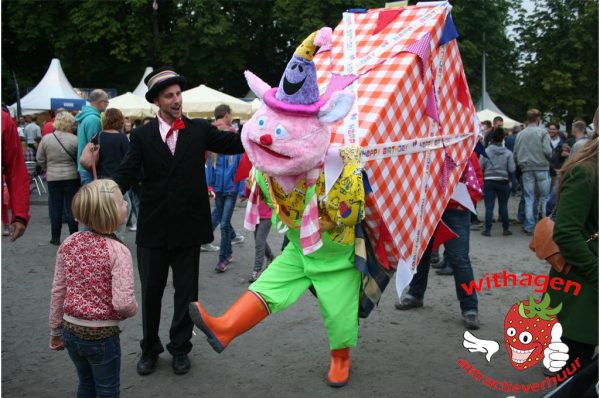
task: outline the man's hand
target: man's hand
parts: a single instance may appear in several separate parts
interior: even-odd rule
[[[57,351],[63,350],[64,348],[64,342],[62,336],[50,336],[49,347],[51,349]]]
[[[215,198],[216,196],[215,192],[211,190],[209,190],[208,193],[209,200],[211,200]]]
[[[27,226],[21,222],[17,220],[12,223],[10,227],[11,235],[11,241],[14,241],[20,237],[24,234]]]
[[[240,203],[244,203],[249,199],[243,196],[241,196],[239,200]]]

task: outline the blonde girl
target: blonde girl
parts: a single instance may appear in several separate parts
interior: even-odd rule
[[[127,213],[127,205],[116,183],[111,180],[99,179],[81,187],[73,199],[72,210],[78,221],[88,227],[89,231],[78,232],[68,237],[58,249],[51,298],[49,320],[50,332],[49,349],[60,350],[66,348],[79,376],[78,397],[97,396],[119,397],[121,352],[119,336],[119,321],[137,314],[138,306],[135,298],[132,256],[127,247],[113,234],[125,220]]]

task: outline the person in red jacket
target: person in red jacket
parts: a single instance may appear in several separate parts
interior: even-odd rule
[[[9,193],[11,198],[12,212],[12,217],[10,229],[11,235],[11,240],[14,241],[23,235],[26,229],[30,217],[29,212],[30,196],[30,179],[26,167],[20,142],[15,123],[7,112],[2,111],[2,122],[1,133],[2,147],[1,151],[2,161],[2,173],[5,177]]]
[[[465,205],[451,199],[442,215],[442,221],[458,236],[454,238],[444,242],[445,250],[444,255],[445,259],[452,267],[455,281],[456,293],[460,304],[464,325],[469,329],[479,329],[478,306],[477,294],[474,290],[469,295],[461,288],[462,284],[469,285],[474,279],[469,253],[470,223],[470,212]],[[434,237],[432,237],[417,267],[417,272],[413,277],[408,291],[395,306],[398,310],[407,310],[423,306],[423,300],[427,285],[431,255],[433,248]],[[467,164],[459,181],[466,186],[471,200],[476,204],[482,197],[483,177],[476,154],[474,152],[469,159]]]
[[[53,133],[55,130],[53,126],[54,120],[55,122],[56,115],[61,112],[66,111],[64,108],[59,108],[54,111],[51,112],[51,114],[52,118],[43,125],[41,132],[41,136],[44,137],[45,135]]]

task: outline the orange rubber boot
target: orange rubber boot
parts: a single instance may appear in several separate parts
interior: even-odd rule
[[[331,351],[331,361],[329,371],[327,377],[327,382],[330,387],[340,387],[344,386],[348,383],[349,377],[351,360],[350,357],[349,348],[344,348]]]
[[[266,304],[251,291],[247,291],[219,318],[209,316],[199,302],[191,302],[189,305],[189,313],[192,320],[196,326],[206,334],[209,343],[218,354],[223,351],[234,338],[242,334],[257,324],[269,315],[269,311],[266,307]]]

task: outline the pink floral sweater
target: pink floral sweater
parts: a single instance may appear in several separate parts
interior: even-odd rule
[[[63,319],[74,324],[90,327],[101,327],[117,325],[119,321],[137,314],[138,306],[135,297],[132,257],[128,248],[117,240],[91,232],[77,232],[65,240],[60,247],[57,254],[51,297],[49,319],[49,327],[54,330],[59,328]]]

